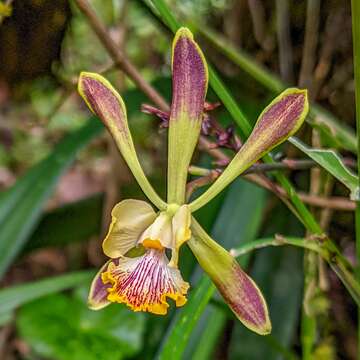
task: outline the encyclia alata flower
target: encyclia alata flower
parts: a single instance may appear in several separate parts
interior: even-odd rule
[[[178,268],[180,246],[187,243],[204,270],[210,277],[234,313],[244,325],[259,334],[266,335],[272,330],[265,300],[255,283],[240,267],[236,260],[204,231],[191,214],[210,201],[231,182],[266,153],[296,132],[303,122],[308,110],[307,94],[305,90],[288,89],[273,100],[262,112],[250,136],[218,179],[199,197],[189,204],[185,204],[185,192],[189,165],[199,137],[208,82],[208,73],[205,59],[188,28],[180,28],[174,38],[172,50],[172,76],[173,90],[168,132],[168,171],[167,202],[161,199],[146,178],[138,159],[128,125],[125,105],[121,97],[108,81],[98,74],[83,72],[80,76],[78,89],[90,110],[100,118],[114,138],[121,153],[143,191],[152,204],[142,201],[130,199],[121,201],[112,209],[112,221],[103,243],[103,252],[110,258],[94,278],[89,295],[89,306],[93,309],[101,309],[112,302],[125,303],[134,311],[146,311],[158,314],[167,314],[168,298],[173,299],[177,307],[184,305],[189,286],[183,279]],[[170,250],[171,256],[167,256],[166,249]]]

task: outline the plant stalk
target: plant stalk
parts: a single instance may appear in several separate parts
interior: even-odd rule
[[[356,127],[357,133],[358,149],[360,149],[360,2],[357,0],[351,0],[352,12],[352,22],[353,44],[353,59],[354,67],[355,89],[355,97],[356,119]],[[356,277],[359,282],[360,280],[360,201],[358,201],[355,213],[355,220],[356,242],[356,257],[357,261],[356,270]],[[358,309],[358,356],[360,359],[360,309]],[[360,156],[359,151],[357,155],[358,163],[360,165]]]

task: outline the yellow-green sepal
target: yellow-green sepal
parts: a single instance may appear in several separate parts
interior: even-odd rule
[[[192,230],[193,236],[187,243],[203,269],[207,273],[230,308],[236,316],[246,327],[260,335],[268,335],[271,331],[271,324],[267,305],[263,296],[260,290],[255,283],[241,268],[237,261],[223,248],[212,239],[193,218],[192,221]]]
[[[250,136],[217,180],[212,184],[208,190],[190,204],[191,211],[195,211],[207,203],[223,190],[226,186],[258,160],[272,149],[286,140],[298,130],[304,121],[309,109],[309,105],[307,95],[307,91],[294,88],[289,88],[276,97],[262,112],[259,117]]]
[[[79,93],[82,97],[91,111],[101,119],[113,137],[122,155],[140,186],[145,194],[154,205],[160,209],[166,209],[166,204],[158,195],[152,187],[145,175],[138,159],[128,125],[126,109],[125,105],[120,95],[113,87],[110,82],[100,75],[95,73],[86,72],[82,72],[79,77],[78,88]]]
[[[194,40],[191,32],[186,28],[180,28],[177,32],[173,41],[172,54],[172,74],[173,92],[169,123],[168,148],[168,203],[175,203],[182,204],[185,200],[185,189],[189,165],[200,134],[204,105],[208,82],[208,71],[206,62],[202,51]]]

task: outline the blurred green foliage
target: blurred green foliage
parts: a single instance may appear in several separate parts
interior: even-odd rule
[[[80,288],[71,296],[59,294],[48,296],[27,304],[21,308],[16,319],[16,325],[20,334],[34,350],[36,354],[56,360],[81,360],[85,359],[92,360],[118,360],[134,355],[142,349],[145,320],[145,315],[131,312],[126,309],[124,305],[120,306],[113,305],[101,311],[92,311],[86,307],[87,288]]]

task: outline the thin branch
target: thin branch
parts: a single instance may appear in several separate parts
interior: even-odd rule
[[[262,1],[258,0],[248,0],[248,4],[252,21],[254,35],[257,42],[264,50],[269,51],[271,47],[267,38],[266,27],[265,14],[265,10]]]
[[[358,306],[360,306],[360,286],[349,271],[347,260],[333,250],[332,245],[327,241],[322,241],[326,239],[316,238],[307,238],[307,239],[279,236],[272,238],[260,239],[244,245],[237,249],[230,250],[231,254],[236,257],[257,249],[272,246],[291,245],[311,250],[317,252],[324,259],[343,282],[352,296]]]
[[[116,65],[124,71],[124,72],[137,86],[140,89],[160,108],[165,111],[169,111],[169,106],[163,97],[144,79],[140,73],[119,48],[115,41],[110,37],[105,26],[87,0],[75,0],[79,8],[87,18],[92,28],[112,58]]]
[[[326,197],[299,192],[297,193],[303,202],[316,207],[346,211],[355,211],[356,203],[344,197]],[[211,183],[221,174],[221,169],[212,170],[199,167],[191,166],[188,173],[202,177],[196,179],[189,183],[188,194],[192,190]],[[288,196],[285,190],[280,186],[266,178],[257,176],[250,172],[250,173],[243,174],[244,179],[252,182],[272,192],[283,200],[287,200]],[[256,164],[248,170],[255,168],[263,168],[263,165],[267,165],[268,168],[270,164]],[[273,164],[275,165],[282,165],[281,164]],[[254,171],[259,173],[259,170]],[[274,168],[270,170],[275,170]]]
[[[286,237],[278,235],[273,238],[266,238],[253,241],[246,244],[238,248],[230,250],[230,254],[234,257],[238,257],[248,253],[252,251],[270,246],[279,246],[290,245],[303,248],[319,253],[321,253],[321,246],[313,239],[309,241],[304,238]]]
[[[302,160],[292,159],[285,159],[280,162],[274,163],[273,164],[267,163],[257,163],[253,165],[247,170],[242,174],[244,175],[254,173],[264,173],[273,171],[284,170],[304,170],[309,169],[315,167],[320,167],[320,165],[314,161],[306,159]],[[200,176],[207,176],[212,170],[192,165],[189,168],[189,173],[193,175]],[[352,159],[343,159],[345,164],[350,167],[356,167],[356,162]]]

